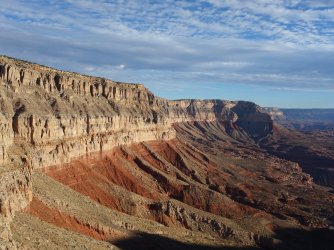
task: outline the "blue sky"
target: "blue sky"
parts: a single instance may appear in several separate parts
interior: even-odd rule
[[[263,106],[319,108],[334,108],[334,0],[207,0],[203,1],[141,0],[134,1],[120,0],[116,1],[108,0],[49,0],[1,0],[0,17],[0,53],[66,70],[104,77],[119,81],[143,83],[157,95],[171,99],[188,98],[212,98],[253,101]]]

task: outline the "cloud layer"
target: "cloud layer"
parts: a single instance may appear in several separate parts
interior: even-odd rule
[[[0,53],[35,61],[40,63],[88,74],[99,75],[118,80],[146,83],[157,91],[159,95],[170,97],[172,93],[167,91],[172,86],[173,90],[186,91],[196,88],[219,88],[225,84],[242,84],[285,91],[334,91],[334,1],[328,0],[311,1],[307,0],[257,0],[247,1],[241,0],[171,1],[143,0],[139,1],[123,0],[114,1],[100,0],[77,1],[73,0],[46,1],[2,0],[0,12]],[[193,97],[202,97],[195,93]]]

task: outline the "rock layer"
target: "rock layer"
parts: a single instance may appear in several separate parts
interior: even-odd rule
[[[269,116],[261,112],[259,107],[252,103],[244,102],[233,102],[217,100],[187,100],[171,101],[155,96],[141,84],[135,84],[117,83],[107,79],[85,76],[73,73],[61,71],[4,57],[0,57],[0,79],[3,84],[1,95],[6,102],[1,110],[7,117],[0,116],[0,119],[4,121],[1,125],[1,135],[3,139],[0,145],[0,153],[1,161],[5,162],[8,157],[8,148],[11,144],[28,143],[35,148],[34,166],[39,167],[67,162],[72,158],[91,152],[107,150],[119,145],[158,139],[170,139],[175,138],[175,131],[172,127],[172,123],[200,120],[212,121],[219,120],[232,123],[231,128],[238,130],[240,134],[246,134],[254,138],[262,137],[271,131],[272,122]],[[250,122],[254,124],[252,128],[248,127]]]
[[[2,220],[9,222],[14,212],[23,208],[31,199],[31,184],[27,164],[32,168],[39,168],[51,165],[64,164],[72,159],[91,152],[110,150],[116,146],[138,142],[163,139],[167,140],[175,138],[176,134],[173,124],[191,121],[211,121],[220,120],[229,124],[231,132],[237,138],[248,137],[255,139],[269,133],[272,122],[269,116],[260,112],[260,108],[252,103],[215,100],[185,100],[171,101],[155,96],[141,84],[133,84],[121,83],[98,77],[93,77],[57,70],[43,66],[1,56],[0,63],[0,170],[5,169],[14,162],[18,170],[8,172],[0,176],[2,185],[8,185],[1,188],[2,193],[0,199]],[[253,119],[257,124],[255,129],[247,130],[246,124]],[[8,180],[7,174],[13,175],[13,179]]]
[[[27,206],[32,199],[32,182],[34,182],[34,200],[26,210],[29,216],[19,216],[18,224],[22,224],[21,218],[28,218],[30,224],[44,228],[50,223],[59,226],[63,223],[66,228],[103,240],[112,238],[115,232],[128,236],[139,230],[143,233],[152,233],[183,241],[188,238],[193,242],[208,242],[213,245],[226,244],[271,246],[276,242],[274,228],[289,225],[320,228],[330,226],[333,212],[328,204],[334,199],[326,190],[313,185],[312,178],[303,172],[299,165],[273,156],[260,147],[271,138],[275,131],[272,118],[254,103],[217,100],[169,100],[157,97],[141,84],[119,83],[106,79],[62,71],[2,56],[0,62],[0,220],[0,245],[15,249],[9,225],[15,213]],[[322,210],[315,206],[312,211],[304,210],[307,202],[318,203]],[[298,196],[304,191],[310,193],[306,202]],[[41,173],[44,168],[54,180]],[[37,221],[30,216],[40,217],[43,223]],[[22,241],[22,237],[16,234],[14,238]],[[35,180],[31,176],[31,171],[35,172]],[[51,219],[39,210],[55,218]],[[22,231],[14,226],[16,232]],[[175,235],[176,229],[181,235]],[[56,232],[62,232],[51,227]]]

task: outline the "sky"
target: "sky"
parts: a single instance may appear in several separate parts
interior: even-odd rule
[[[0,54],[14,57],[69,71],[104,77],[117,81],[136,83],[142,83],[158,96],[173,99],[187,98],[241,100],[253,101],[262,106],[292,108],[334,108],[334,0],[198,0],[78,0],[0,0]]]

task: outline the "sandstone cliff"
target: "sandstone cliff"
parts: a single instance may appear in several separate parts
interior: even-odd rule
[[[241,134],[245,134],[254,138],[262,137],[271,131],[271,120],[269,116],[261,112],[259,107],[252,103],[215,100],[185,100],[171,101],[155,96],[141,84],[135,84],[117,83],[107,79],[85,76],[74,73],[59,71],[49,68],[4,57],[1,57],[0,62],[1,99],[1,133],[0,152],[1,162],[4,163],[8,157],[8,149],[12,144],[27,143],[34,147],[35,151],[33,166],[37,167],[67,162],[70,158],[94,151],[107,150],[118,145],[157,139],[170,139],[175,137],[175,132],[171,125],[175,123],[198,120],[220,120],[228,123]],[[254,125],[251,129],[249,124]]]

